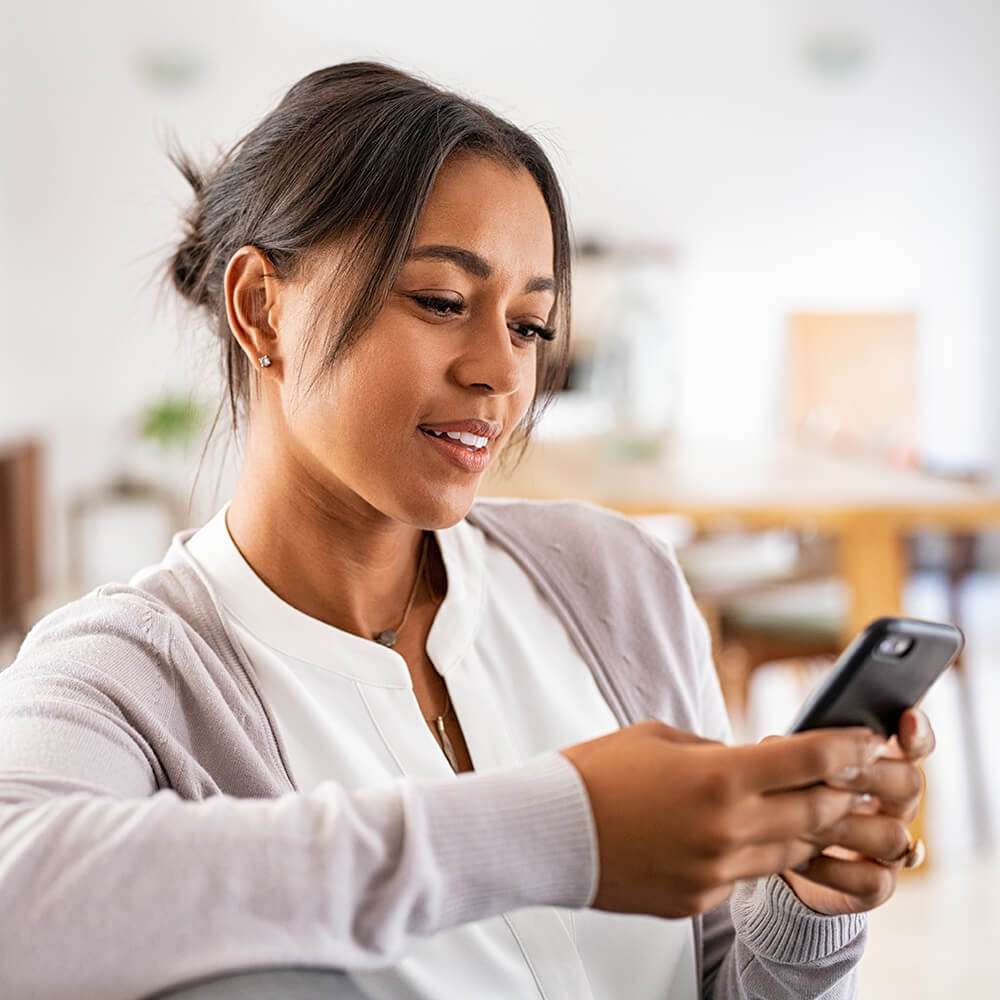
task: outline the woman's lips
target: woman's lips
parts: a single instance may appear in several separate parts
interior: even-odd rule
[[[479,449],[473,449],[455,440],[445,437],[439,437],[430,432],[418,428],[418,432],[444,457],[463,470],[469,472],[482,472],[486,467],[490,459],[489,444]]]

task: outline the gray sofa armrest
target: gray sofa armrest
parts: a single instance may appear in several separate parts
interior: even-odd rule
[[[273,1000],[277,997],[287,1000],[361,1000],[366,997],[344,972],[328,969],[278,968],[227,974],[161,991],[144,1000]]]

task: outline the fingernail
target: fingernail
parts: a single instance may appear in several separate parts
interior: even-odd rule
[[[873,797],[870,793],[861,793],[854,796],[854,807],[859,808],[864,808],[871,802]]]
[[[871,763],[883,756],[888,752],[888,741],[879,740],[870,743],[866,755],[866,763]]]
[[[915,736],[918,741],[925,741],[929,735],[929,727],[926,717],[922,714],[917,714],[916,717]]]

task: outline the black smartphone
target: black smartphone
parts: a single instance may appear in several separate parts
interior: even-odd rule
[[[803,705],[788,731],[788,735],[810,729],[831,727],[866,726],[887,738],[898,733],[899,720],[906,708],[915,706],[961,652],[965,639],[960,629],[950,624],[899,617],[882,617],[872,622],[854,639]]]

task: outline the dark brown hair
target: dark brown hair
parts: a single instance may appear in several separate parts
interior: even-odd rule
[[[519,462],[535,426],[556,392],[565,386],[569,359],[571,251],[568,217],[555,170],[535,138],[481,105],[378,61],[345,62],[312,72],[294,84],[270,113],[207,169],[201,169],[177,146],[167,153],[190,184],[196,198],[184,218],[185,236],[167,261],[166,278],[209,321],[218,340],[234,439],[249,414],[252,366],[228,327],[222,279],[232,254],[243,245],[254,245],[267,257],[277,279],[296,277],[310,261],[309,252],[333,244],[344,251],[316,315],[311,318],[302,355],[315,361],[309,391],[366,330],[383,305],[411,247],[417,223],[436,176],[449,154],[466,150],[530,172],[544,197],[552,223],[556,293],[551,324],[557,332],[553,341],[537,340],[536,396],[500,459],[516,449]],[[214,417],[209,441],[226,402],[224,397]]]

